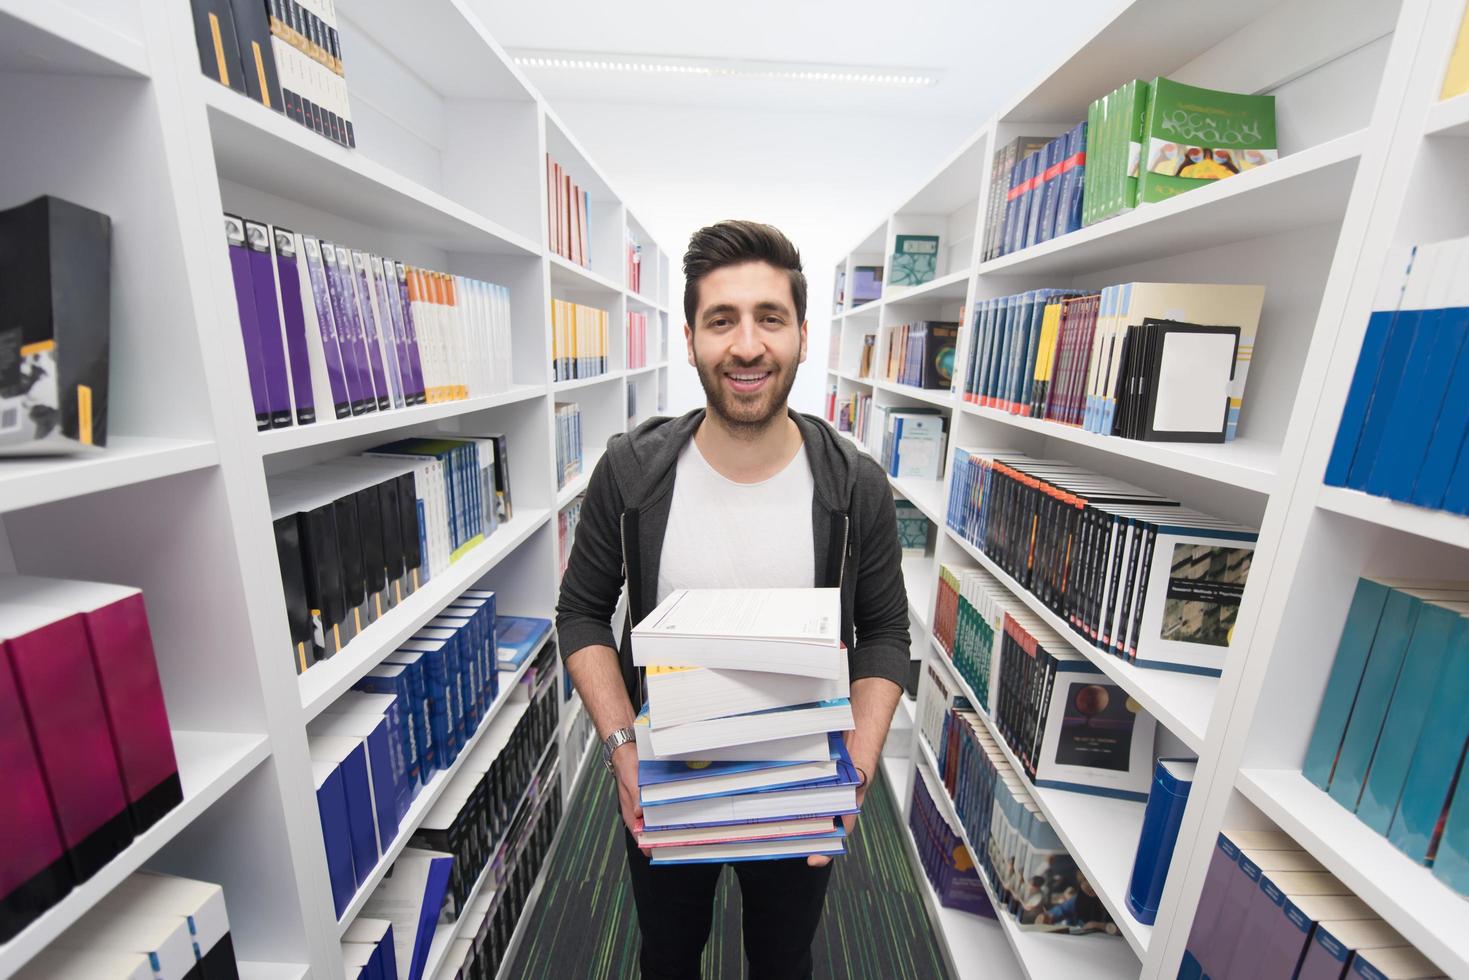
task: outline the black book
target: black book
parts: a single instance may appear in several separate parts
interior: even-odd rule
[[[404,550],[402,535],[402,515],[397,477],[385,480],[375,487],[380,499],[379,505],[382,529],[382,552],[388,581],[394,586],[393,602],[401,602],[402,594],[398,587],[405,571]]]
[[[207,76],[241,93],[247,93],[240,57],[234,22],[229,0],[191,0],[196,41],[202,71]]]
[[[1139,438],[1151,441],[1224,442],[1229,412],[1228,387],[1233,378],[1241,331],[1238,326],[1204,325],[1149,318],[1145,321],[1155,334],[1146,371],[1149,377],[1147,401],[1142,407]]]
[[[356,506],[361,533],[361,544],[365,589],[374,619],[380,618],[386,608],[391,608],[390,598],[385,605],[384,598],[388,583],[383,545],[381,499],[374,485],[355,492]]]
[[[297,516],[300,524],[306,591],[313,622],[313,642],[317,659],[324,659],[338,652],[351,634],[344,638],[342,634],[348,608],[343,583],[342,562],[334,509],[329,503],[299,512]]]
[[[421,530],[417,502],[415,477],[411,472],[400,475],[396,480],[400,520],[400,533],[406,582],[415,590],[422,584],[421,570],[423,565]]]
[[[246,92],[251,99],[284,114],[284,103],[282,98],[264,0],[229,0],[231,9]]]
[[[297,515],[291,514],[276,519],[273,523],[275,541],[287,610],[287,617],[294,663],[298,674],[304,672],[313,660],[311,608],[308,600],[303,565],[300,527]]]
[[[338,547],[341,558],[343,592],[346,602],[354,636],[371,622],[371,610],[367,606],[368,592],[362,545],[362,532],[354,495],[348,494],[335,500],[332,507],[336,520]]]

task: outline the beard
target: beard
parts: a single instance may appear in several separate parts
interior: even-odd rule
[[[773,360],[744,364],[730,359],[712,367],[695,358],[695,367],[706,396],[708,408],[735,435],[749,437],[758,435],[786,414],[788,397],[793,386],[799,361],[795,359],[789,366]],[[724,372],[767,372],[771,374],[769,381],[757,391],[748,394],[732,391],[725,385]]]

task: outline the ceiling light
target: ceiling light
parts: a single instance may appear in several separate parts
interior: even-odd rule
[[[929,69],[897,68],[890,66],[859,66],[706,58],[697,58],[592,52],[521,51],[511,52],[515,62],[524,67],[558,70],[659,74],[679,74],[751,79],[790,80],[874,86],[916,87],[936,85],[941,79],[941,72]]]

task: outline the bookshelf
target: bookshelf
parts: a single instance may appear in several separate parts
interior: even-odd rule
[[[1098,653],[980,551],[941,525],[931,554],[904,562],[904,580],[931,605],[940,563],[984,568],[1159,720],[1158,755],[1197,755],[1200,760],[1156,924],[1142,928],[1122,908],[1141,816],[1140,806],[1046,788],[1032,793],[1123,928],[1116,958],[1087,963],[1086,976],[1173,978],[1178,970],[1216,834],[1224,827],[1280,827],[1344,881],[1448,975],[1469,975],[1469,943],[1460,927],[1465,902],[1304,779],[1298,772],[1355,582],[1364,574],[1457,578],[1469,573],[1469,519],[1331,487],[1321,482],[1388,244],[1469,235],[1469,209],[1461,178],[1469,157],[1469,97],[1436,99],[1464,5],[1462,0],[1326,3],[1317,0],[1252,0],[1223,9],[1132,0],[980,127],[843,257],[833,274],[884,261],[898,234],[938,234],[942,252],[936,279],[833,314],[834,344],[827,381],[839,400],[866,393],[876,406],[938,406],[949,419],[949,446],[1005,446],[1040,457],[1064,459],[1170,494],[1199,509],[1260,527],[1260,537],[1224,676],[1209,678],[1146,670]],[[1092,288],[1132,281],[1265,283],[1266,299],[1238,439],[1222,446],[1125,441],[969,403],[953,392],[912,391],[881,376],[888,328],[919,319],[959,320],[985,299],[1042,287]],[[1087,104],[1125,80],[1161,74],[1191,84],[1276,95],[1281,158],[1265,167],[989,261],[980,260],[993,153],[1019,135],[1057,135],[1085,117]],[[973,945],[998,928],[991,922],[949,913],[935,919],[960,976],[985,975]],[[1067,938],[1029,934],[1008,946],[1027,975],[1056,975]],[[889,745],[883,768],[898,793],[932,760],[917,730],[901,746]],[[933,609],[912,609],[914,649],[961,692],[966,688],[930,632]],[[948,475],[938,486],[891,478],[894,492],[942,519],[948,508]],[[863,334],[877,334],[876,378],[856,377]],[[956,363],[964,365],[971,332],[964,324]],[[1335,26],[1329,33],[1307,28],[1327,15]]]
[[[454,772],[440,772],[419,794],[385,855],[341,922],[334,915],[307,752],[306,723],[466,588],[494,588],[501,613],[551,617],[558,589],[556,514],[580,492],[608,437],[659,411],[667,393],[670,260],[573,136],[462,0],[425,0],[407,22],[388,0],[342,0],[336,5],[359,147],[346,150],[200,75],[188,0],[119,4],[78,0],[0,0],[0,120],[20,148],[0,175],[0,207],[50,192],[113,217],[112,347],[109,448],[95,458],[10,460],[0,466],[0,570],[129,583],[144,589],[184,790],[184,801],[95,876],[0,949],[0,975],[10,975],[80,918],[130,872],[146,866],[223,884],[242,975],[265,980],[342,974],[339,936]],[[228,209],[510,288],[513,343],[509,391],[256,433],[234,293],[218,216]],[[297,676],[288,656],[286,613],[270,526],[266,477],[358,452],[402,436],[490,432],[507,434],[515,516],[329,659]],[[602,377],[551,384],[551,299],[589,303],[609,311],[610,372]],[[591,193],[589,268],[568,262],[547,249],[545,156],[548,151]],[[583,404],[585,473],[558,491],[555,476],[553,402]],[[562,703],[555,786],[568,795],[588,755],[579,699]],[[646,368],[626,372],[624,315],[628,308],[648,314],[651,334]],[[641,291],[627,283],[624,238],[628,229],[643,244]],[[489,728],[522,670],[500,673],[501,695],[475,734]],[[628,389],[636,389],[636,415],[629,421]]]

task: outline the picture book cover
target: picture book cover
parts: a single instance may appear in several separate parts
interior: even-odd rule
[[[932,235],[897,235],[888,282],[897,286],[912,286],[921,285],[934,279],[936,275],[940,236]]]
[[[854,307],[879,299],[882,291],[883,275],[883,267],[879,265],[860,265],[854,267],[851,289],[850,305]]]
[[[1149,84],[1146,119],[1142,140],[1145,163],[1138,187],[1138,204],[1162,201],[1217,180],[1253,169],[1278,158],[1274,96],[1248,95],[1194,87],[1160,77]]]

